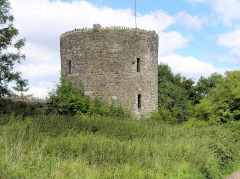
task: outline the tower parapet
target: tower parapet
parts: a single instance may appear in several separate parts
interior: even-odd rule
[[[104,30],[111,31],[122,30],[127,31],[144,32],[146,33],[153,34],[157,35],[155,31],[150,31],[138,28],[125,27],[121,26],[117,26],[103,27],[99,24],[93,24],[93,28],[88,28],[76,29],[69,31],[66,32],[61,35],[61,39],[64,36],[71,34],[84,32],[93,32],[94,30],[99,31],[106,31]]]

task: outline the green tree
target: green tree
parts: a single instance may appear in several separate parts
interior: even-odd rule
[[[27,84],[27,80],[23,80],[20,73],[13,70],[15,64],[17,63],[21,63],[21,62],[25,57],[20,51],[21,49],[24,45],[25,41],[24,39],[20,39],[15,41],[18,35],[18,31],[13,25],[14,18],[12,14],[10,12],[10,4],[8,0],[0,0],[0,97],[8,96],[11,95],[11,91],[9,88],[9,83],[12,82],[16,84],[21,84],[24,88]]]
[[[228,72],[226,73],[226,77],[220,82],[219,83],[216,88],[212,89],[211,93],[206,97],[201,100],[200,104],[196,105],[196,114],[199,119],[217,122],[226,122],[236,120],[240,120],[240,71],[231,71],[233,72]]]
[[[222,75],[217,73],[213,73],[210,77],[206,78],[204,77],[200,77],[200,79],[198,81],[196,86],[195,87],[196,95],[194,101],[195,104],[198,104],[202,98],[209,96],[211,93],[212,89],[216,88],[223,80],[223,76]]]
[[[30,89],[25,87],[29,84],[28,83],[26,80],[20,80],[16,82],[16,86],[12,88],[19,93],[20,93],[20,97],[22,98],[25,97],[29,97],[33,95],[24,95],[24,92],[28,91]]]
[[[197,97],[197,96],[194,84],[195,82],[190,78],[183,77],[181,81],[181,87],[185,90],[187,94],[186,93],[186,98],[192,102],[194,105],[194,102]]]
[[[180,74],[174,75],[171,71],[167,64],[159,64],[158,69],[158,87],[159,113],[162,119],[165,120],[169,120],[181,122],[181,121],[185,121],[192,115],[191,94],[193,97],[193,87],[194,81],[190,79],[183,78]]]

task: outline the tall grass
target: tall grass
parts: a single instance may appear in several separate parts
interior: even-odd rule
[[[12,116],[4,117],[0,118],[0,178],[81,178],[192,178],[222,178],[231,172],[239,166],[240,156],[239,148],[240,144],[238,140],[240,136],[240,125],[236,123],[225,127],[218,125],[211,126],[206,124],[177,124],[173,125],[149,119],[144,121],[115,119],[104,117],[96,117],[48,115],[50,116],[40,115],[33,117],[24,118]]]

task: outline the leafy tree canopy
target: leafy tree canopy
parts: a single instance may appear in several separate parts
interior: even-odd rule
[[[226,77],[219,81],[219,83],[217,87],[212,90],[210,95],[202,100],[200,104],[196,105],[196,111],[197,117],[203,120],[207,120],[216,122],[216,121],[220,122],[224,122],[240,120],[240,71],[231,71],[233,72],[228,72],[226,73]]]
[[[22,89],[28,84],[27,80],[23,80],[20,73],[13,70],[15,64],[17,63],[21,63],[21,62],[25,57],[20,51],[23,46],[24,46],[25,40],[23,39],[16,40],[16,39],[18,35],[18,31],[13,25],[14,18],[12,14],[10,12],[10,4],[8,0],[1,0],[0,3],[0,97],[8,96],[12,94],[11,90],[9,88],[9,83],[12,82],[16,85],[17,89],[20,85]]]
[[[200,79],[198,81],[196,87],[195,85],[196,97],[194,100],[195,105],[196,104],[199,103],[202,98],[207,97],[211,94],[211,90],[220,85],[223,80],[224,79],[222,75],[217,73],[213,73],[210,77],[206,78],[204,77],[200,77]]]
[[[191,116],[192,114],[191,100],[190,99],[192,94],[194,81],[192,79],[188,79],[183,77],[182,78],[180,74],[173,74],[171,70],[167,64],[159,64],[158,69],[158,88],[159,111],[160,115],[162,115],[163,120],[168,120],[177,121],[179,122],[187,120],[187,118]]]

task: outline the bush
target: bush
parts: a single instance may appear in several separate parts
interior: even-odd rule
[[[156,111],[152,113],[151,114],[150,119],[163,121],[172,122],[176,122],[179,120],[175,118],[169,110],[164,108],[165,107],[160,106],[159,107],[158,111]]]
[[[50,102],[53,109],[56,109],[59,114],[72,115],[78,114],[79,115],[101,115],[126,118],[130,117],[130,112],[125,109],[122,107],[115,104],[111,104],[111,105],[103,103],[100,99],[96,98],[92,100],[88,97],[84,95],[84,93],[83,89],[79,88],[73,87],[71,83],[65,79],[61,79],[61,83],[56,86],[56,90],[50,93]]]
[[[57,109],[58,113],[63,114],[67,114],[74,115],[78,112],[79,113],[87,113],[89,109],[90,103],[90,102],[89,98],[85,96],[83,90],[80,88],[73,88],[70,82],[69,82],[65,79],[61,79],[61,83],[56,86],[56,90],[50,93],[50,102],[52,105],[52,107]]]
[[[197,117],[202,120],[205,120],[215,122],[220,122],[225,123],[231,121],[236,121],[240,120],[240,71],[234,71],[232,72],[227,72],[225,77],[221,84],[214,89],[212,91],[210,96],[203,99],[195,108]]]

